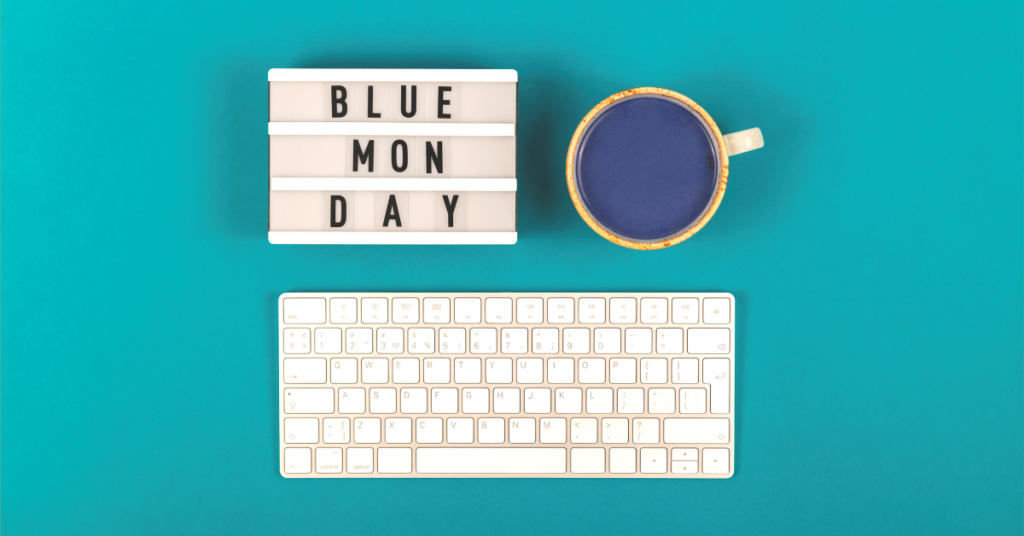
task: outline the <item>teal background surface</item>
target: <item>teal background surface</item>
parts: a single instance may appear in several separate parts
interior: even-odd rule
[[[348,534],[393,533],[1020,534],[1024,528],[1024,51],[1024,11],[1020,2],[716,2],[555,4],[548,2],[151,2],[7,0],[2,17],[2,220],[2,463],[0,520],[4,534]],[[278,474],[276,298],[283,291],[729,291],[737,295],[737,472],[727,481],[568,480],[286,480]],[[274,67],[511,68],[519,70],[519,242],[512,247],[272,246],[267,241],[267,70]],[[611,245],[589,230],[572,207],[564,181],[564,153],[577,123],[601,98],[644,84],[672,88],[705,106],[725,132],[760,126],[767,147],[733,159],[729,188],[715,219],[695,237],[665,251],[637,252]]]

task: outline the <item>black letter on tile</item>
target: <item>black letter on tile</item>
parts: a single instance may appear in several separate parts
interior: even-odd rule
[[[368,118],[380,118],[382,114],[373,112],[373,85],[368,86]]]
[[[406,170],[408,163],[408,150],[406,142],[402,140],[396,140],[393,144],[391,150],[391,161],[393,169],[397,172],[403,172]],[[400,168],[398,165],[398,149],[399,145],[402,149],[402,164]]]
[[[452,90],[450,86],[440,86],[438,89],[438,118],[449,119],[451,118],[451,114],[443,113],[443,106],[450,104],[450,101],[444,99],[444,93]]]
[[[347,91],[344,86],[336,85],[337,86],[331,86],[332,118],[337,118],[344,117],[347,113],[347,105],[346,101],[347,95]],[[340,113],[338,110],[338,103],[341,107]]]
[[[330,199],[331,204],[330,215],[330,227],[343,227],[347,220],[347,203],[345,197],[338,195],[332,195]],[[336,208],[340,205],[340,217],[339,219]]]
[[[402,227],[396,199],[395,195],[393,193],[389,198],[384,219],[383,226],[388,228],[389,220],[394,219],[397,227]]]
[[[406,85],[401,85],[401,112],[404,117],[409,118],[413,117],[416,113],[416,91],[417,87],[413,84],[411,91],[411,111],[407,112],[406,109]]]
[[[432,144],[428,141],[426,144],[427,159],[426,163],[427,169],[427,173],[431,173],[431,161],[437,167],[437,173],[443,173],[442,165],[443,161],[442,142],[438,141],[437,144],[437,151],[435,154]]]
[[[357,139],[353,139],[353,172],[357,172],[359,163],[368,164],[368,171],[373,173],[373,163],[374,141],[372,140],[367,142],[366,152],[363,152]]]
[[[459,196],[457,195],[453,195],[449,203],[449,195],[443,195],[444,202],[448,215],[448,227],[450,228],[454,226],[453,223],[454,212]]]

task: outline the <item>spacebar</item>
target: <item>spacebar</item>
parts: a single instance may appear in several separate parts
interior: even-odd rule
[[[513,474],[522,473],[543,474],[566,473],[566,448],[416,448],[416,468],[418,473],[449,474]]]

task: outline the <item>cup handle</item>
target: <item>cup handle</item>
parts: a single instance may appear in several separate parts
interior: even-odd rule
[[[765,145],[762,134],[759,128],[752,128],[723,136],[726,146],[728,156],[732,156],[761,148]]]

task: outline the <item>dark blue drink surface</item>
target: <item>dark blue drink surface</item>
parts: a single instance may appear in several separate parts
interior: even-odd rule
[[[718,176],[718,159],[713,136],[701,118],[675,100],[662,96],[642,95],[623,99],[609,106],[591,121],[581,138],[576,157],[576,180],[581,200],[594,218],[609,231],[624,238],[640,241],[655,241],[676,235],[697,221],[708,208],[717,188]]]

